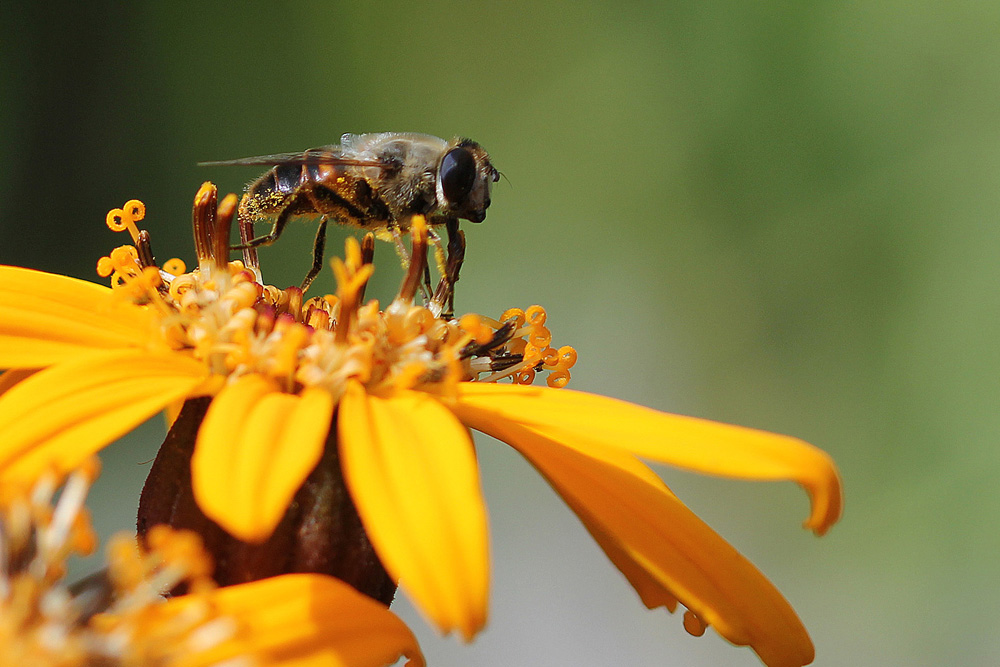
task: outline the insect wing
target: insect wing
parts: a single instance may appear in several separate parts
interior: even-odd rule
[[[275,154],[220,161],[211,161],[199,162],[197,166],[270,166],[293,165],[335,165],[385,168],[387,165],[381,162],[372,160],[364,160],[343,156],[339,146],[331,146],[299,152]]]

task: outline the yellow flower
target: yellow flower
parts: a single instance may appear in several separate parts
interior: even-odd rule
[[[82,503],[98,468],[95,461],[87,461],[83,467],[70,473],[56,502],[60,479],[47,472],[29,489],[5,486],[0,501],[0,664],[63,667],[83,667],[90,665],[161,667],[205,667],[218,664],[307,666],[376,667],[395,664],[400,657],[407,656],[411,667],[425,664],[411,631],[388,609],[337,580],[323,575],[287,575],[220,589],[206,576],[212,567],[197,535],[159,526],[147,536],[149,551],[138,550],[134,537],[116,536],[108,546],[108,568],[70,587],[63,582],[67,557],[92,552],[97,543]],[[187,593],[165,601],[160,593],[184,587]]]
[[[648,607],[685,605],[685,628],[697,635],[709,624],[732,643],[751,646],[770,667],[801,666],[813,660],[812,642],[791,606],[760,572],[692,513],[640,459],[735,479],[796,481],[808,491],[813,507],[805,526],[822,535],[841,515],[841,485],[831,457],[799,439],[657,411],[608,398],[563,389],[576,356],[572,348],[552,348],[543,308],[507,312],[497,321],[475,315],[447,321],[439,317],[447,292],[438,288],[422,307],[413,303],[423,275],[428,231],[417,219],[413,227],[413,260],[399,295],[382,311],[376,301],[361,303],[371,270],[371,248],[349,240],[345,260],[334,260],[338,294],[304,301],[299,289],[279,290],[261,283],[254,254],[230,264],[226,247],[233,200],[227,198],[215,213],[214,189],[203,187],[194,206],[199,269],[173,277],[152,264],[148,241],[132,228],[136,246],[126,246],[102,261],[102,274],[113,276],[114,291],[77,280],[13,267],[0,267],[0,368],[42,370],[13,385],[0,399],[0,481],[30,478],[49,465],[65,470],[162,409],[192,396],[214,395],[198,434],[191,465],[195,497],[204,512],[237,538],[250,542],[266,540],[321,454],[330,428],[335,428],[344,477],[365,529],[386,569],[441,630],[472,638],[486,623],[489,567],[486,518],[469,427],[491,435],[517,449],[539,470],[576,513]],[[112,214],[113,223],[140,217],[137,201]],[[529,386],[536,371],[549,371],[548,387]]]

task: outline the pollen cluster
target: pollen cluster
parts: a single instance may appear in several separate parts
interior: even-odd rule
[[[454,319],[440,316],[447,292],[424,289],[424,305],[416,303],[418,287],[426,271],[427,227],[418,215],[411,226],[412,260],[397,296],[383,310],[377,300],[364,300],[365,287],[373,271],[374,242],[369,236],[362,244],[352,238],[347,239],[344,257],[331,262],[338,286],[335,294],[306,299],[298,287],[282,289],[262,283],[255,253],[244,252],[243,261],[228,261],[228,239],[232,202],[228,197],[216,210],[214,186],[204,186],[195,200],[195,230],[198,267],[183,273],[183,263],[172,259],[161,268],[153,262],[148,233],[137,229],[134,223],[146,214],[141,202],[133,201],[107,215],[110,228],[131,233],[136,244],[118,247],[98,263],[98,273],[109,278],[117,294],[156,313],[155,343],[186,353],[205,364],[215,380],[230,381],[250,373],[268,378],[283,391],[293,393],[312,387],[325,389],[338,401],[350,379],[359,380],[370,394],[387,393],[397,389],[417,389],[448,397],[460,381],[494,382],[506,378],[517,384],[531,384],[537,372],[546,372],[549,386],[565,387],[577,355],[571,347],[554,348],[542,306],[507,310],[498,320],[473,314]]]

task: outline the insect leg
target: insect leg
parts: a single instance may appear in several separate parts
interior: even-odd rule
[[[444,250],[443,250],[440,237],[432,227],[428,227],[428,239],[434,250],[434,254],[438,272],[440,276],[444,277],[445,271]],[[436,294],[431,284],[431,277],[429,267],[429,263],[425,263],[424,270],[424,285],[423,290],[425,295]]]
[[[244,243],[229,247],[233,250],[240,250],[273,244],[280,236],[291,217],[300,203],[309,201],[304,190],[298,190],[288,198],[275,218],[270,231],[267,235],[251,239]]]
[[[395,245],[397,253],[399,257],[404,270],[408,269],[410,260],[409,252],[406,249],[403,243],[402,235],[397,224],[393,223],[389,223],[387,228],[391,235]]]
[[[440,235],[432,228],[428,227],[428,237],[434,249],[436,266],[439,275],[444,276],[446,273],[446,268],[447,264],[445,252],[442,244]]]
[[[425,304],[430,300],[430,296],[434,293],[431,283],[431,277],[428,263],[425,262],[423,272],[423,285],[421,286],[421,290]]]
[[[300,287],[303,293],[305,293],[315,278],[322,269],[324,260],[327,224],[327,218],[325,215],[321,220],[314,242],[313,249],[313,262],[309,271],[303,280]]]
[[[458,219],[451,218],[446,221],[446,229],[448,233],[448,252],[447,263],[441,283],[435,296],[443,300],[446,291],[447,297],[447,307],[442,313],[442,317],[449,319],[454,316],[454,287],[459,278],[459,274],[464,258],[466,245],[464,234],[458,228]]]

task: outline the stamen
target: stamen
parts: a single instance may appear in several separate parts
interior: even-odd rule
[[[397,298],[406,303],[412,303],[417,290],[421,283],[427,264],[427,229],[425,217],[421,215],[415,215],[412,220],[410,231],[412,255],[407,270],[406,274]]]
[[[133,199],[128,201],[121,209],[113,209],[106,215],[106,224],[113,231],[119,232],[128,230],[134,242],[137,243],[139,239],[139,232],[135,223],[143,219],[145,215],[145,206],[141,201]]]
[[[374,234],[369,232],[362,239],[361,247],[362,263],[365,264],[372,264],[375,250],[375,238]]]
[[[532,305],[524,313],[526,321],[539,327],[544,325],[547,318],[546,312],[544,308],[538,305]]]
[[[483,327],[482,332],[477,329],[473,335],[477,344],[469,344],[462,350],[461,358],[465,359],[474,356],[480,356],[504,345],[513,337],[517,325],[515,320],[508,320],[502,324],[493,319],[478,315],[479,325]],[[479,342],[480,333],[490,332],[490,327],[497,329],[486,342]],[[463,324],[464,329],[471,330]]]
[[[164,263],[163,270],[174,277],[180,276],[186,272],[186,265],[180,258],[173,258]]]
[[[235,194],[229,193],[217,207],[214,226],[212,234],[212,256],[217,267],[226,267],[229,263],[229,241],[233,219],[236,211],[237,199]]]
[[[98,459],[91,459],[87,464],[72,473],[66,482],[58,503],[53,512],[48,529],[42,538],[40,546],[43,558],[49,561],[64,558],[68,553],[62,553],[65,546],[70,543],[69,537],[78,520],[91,485],[99,474],[100,466]],[[90,540],[82,540],[81,545],[86,545]]]
[[[217,209],[217,187],[207,180],[201,186],[195,196],[192,211],[192,221],[196,254],[198,258],[199,268],[203,274],[208,272],[211,264],[214,260],[214,246],[215,220]]]
[[[362,238],[361,247],[361,259],[362,265],[372,265],[375,249],[375,237],[373,233],[369,232]],[[367,284],[366,282],[360,289],[358,295],[359,302],[364,301]],[[329,295],[328,298],[335,298]]]
[[[151,267],[155,267],[155,261],[151,246],[151,240],[149,232],[145,230],[140,230],[136,241],[137,257],[139,264],[142,268]]]
[[[254,237],[253,220],[252,216],[238,216],[238,223],[239,233],[242,250],[243,264],[254,273],[257,282],[262,282],[257,251],[256,247],[250,247],[250,242]],[[227,202],[232,195],[228,195],[223,201],[223,205],[228,205]]]
[[[570,373],[567,371],[555,371],[557,372],[550,373],[546,379],[547,385],[553,388],[563,388],[570,382]]]
[[[523,326],[526,320],[525,312],[521,309],[517,308],[510,308],[503,313],[500,317],[500,321],[506,323],[512,319],[515,323],[515,328],[519,328]]]
[[[332,266],[338,285],[338,297],[341,305],[340,316],[335,332],[337,342],[342,343],[346,342],[352,319],[356,314],[360,301],[359,295],[373,272],[373,266],[369,264],[363,264],[361,250],[357,240],[352,237],[348,237],[345,243],[345,260],[335,257],[332,262]]]
[[[95,459],[63,479],[46,472],[31,489],[15,495],[11,487],[4,487],[4,501],[0,509],[0,661],[4,664],[39,664],[81,667],[85,665],[174,664],[194,658],[193,651],[205,650],[236,636],[240,628],[235,619],[218,615],[205,601],[196,598],[179,610],[163,607],[158,583],[183,584],[196,595],[215,586],[207,576],[212,567],[197,538],[182,533],[154,538],[155,545],[150,552],[139,553],[134,539],[122,535],[110,545],[110,566],[70,587],[62,582],[67,556],[81,552],[79,534],[93,535],[83,503],[87,490],[98,473]],[[55,506],[51,503],[60,485],[63,489]]]

